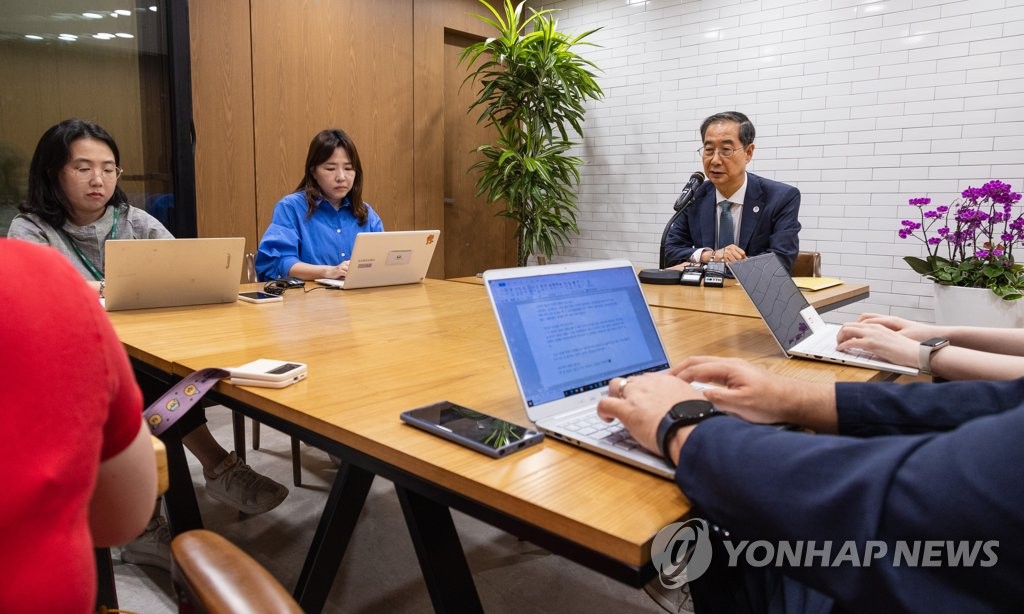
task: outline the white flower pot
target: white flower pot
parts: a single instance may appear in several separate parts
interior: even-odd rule
[[[939,325],[965,325],[1016,328],[1024,327],[1024,299],[1005,301],[988,289],[949,286],[935,283],[934,287],[935,297],[935,322]]]

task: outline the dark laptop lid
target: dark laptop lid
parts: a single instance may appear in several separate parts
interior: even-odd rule
[[[781,347],[787,352],[799,342],[813,334],[801,313],[810,306],[809,304],[776,254],[770,252],[761,255],[730,263],[729,267],[738,281],[753,303]]]

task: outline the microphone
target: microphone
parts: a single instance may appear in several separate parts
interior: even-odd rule
[[[639,272],[638,277],[641,282],[655,284],[679,284],[684,274],[681,270],[666,269],[665,243],[670,230],[675,222],[693,201],[695,197],[697,188],[706,180],[704,174],[700,172],[694,172],[683,188],[681,193],[675,202],[674,207],[675,212],[666,225],[662,235],[659,254],[659,269],[646,269]],[[698,276],[697,283],[701,280]]]
[[[705,175],[700,172],[694,172],[690,177],[688,181],[684,186],[679,196],[675,202],[673,207],[676,212],[680,211],[686,208],[693,200],[695,194],[696,188],[700,186],[705,179]]]

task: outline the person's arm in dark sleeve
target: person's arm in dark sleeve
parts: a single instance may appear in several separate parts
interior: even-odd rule
[[[1024,489],[1020,487],[1019,467],[1024,466],[1024,408],[974,420],[949,433],[882,437],[867,439],[785,432],[731,418],[717,418],[700,423],[688,436],[680,453],[676,481],[695,506],[694,514],[716,525],[734,548],[742,541],[764,540],[773,544],[813,540],[819,550],[827,543],[832,544],[827,565],[820,556],[796,567],[784,563],[781,572],[806,585],[833,597],[849,611],[999,611],[1001,605],[1024,602],[1024,584],[1019,581],[1024,562]],[[927,539],[941,546],[941,566],[911,565],[905,556],[900,566],[893,563],[898,543],[922,546]],[[945,546],[961,544],[974,553],[974,565],[949,566]],[[855,542],[859,561],[868,565],[833,564],[846,541]],[[879,543],[885,543],[886,554],[878,556]],[[868,556],[868,542],[876,545]]]
[[[1015,407],[1024,399],[1024,378],[1007,381],[969,381],[940,383],[882,384],[836,383],[836,403],[839,433],[861,437],[877,435],[947,431],[977,417],[999,413]]]
[[[800,193],[795,187],[785,186],[788,188],[783,195],[781,206],[775,209],[769,241],[769,251],[776,253],[783,261],[787,269],[791,271],[799,249],[799,233],[801,226],[799,221]]]
[[[688,261],[693,253],[699,246],[694,245],[690,227],[691,221],[685,212],[675,222],[669,231],[665,243],[665,260],[666,266],[673,266]]]

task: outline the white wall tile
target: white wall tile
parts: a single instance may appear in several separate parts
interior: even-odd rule
[[[867,301],[830,313],[830,321],[850,320],[863,308],[929,321],[933,299],[931,287],[901,261],[903,255],[921,255],[921,246],[897,238],[898,221],[911,214],[905,200],[923,194],[949,200],[967,186],[997,177],[1024,189],[1024,0],[895,0],[866,4],[856,0],[657,0],[633,4],[608,0],[568,0],[544,5],[558,8],[561,29],[575,32],[602,26],[594,40],[604,47],[582,50],[605,70],[599,77],[607,97],[589,105],[585,144],[573,151],[587,160],[579,193],[581,234],[559,259],[569,260],[623,256],[642,266],[656,266],[658,243],[674,199],[688,174],[700,168],[697,128],[703,116],[731,107],[749,114],[758,128],[757,151],[749,170],[796,185],[803,194],[801,245],[822,251],[828,275],[869,282],[873,292]]]

